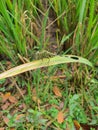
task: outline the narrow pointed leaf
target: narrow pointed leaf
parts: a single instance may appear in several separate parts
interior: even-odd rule
[[[80,57],[72,55],[65,55],[63,56],[55,56],[51,58],[46,58],[39,60],[34,61],[20,65],[11,69],[0,74],[0,79],[3,79],[8,77],[15,76],[24,72],[32,70],[39,68],[46,67],[54,65],[62,64],[67,63],[75,62],[82,63],[88,65],[92,67],[91,61],[90,63],[87,59]]]

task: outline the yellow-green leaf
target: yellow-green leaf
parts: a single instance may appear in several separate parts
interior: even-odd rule
[[[57,56],[59,55],[55,56],[51,58],[46,58],[39,60],[34,61],[20,65],[4,72],[0,74],[0,79],[6,78],[8,77],[15,76],[24,72],[36,69],[38,68],[50,66],[59,64],[68,63],[74,62],[83,63],[92,67],[91,61],[90,63],[87,59],[73,55],[69,55]]]

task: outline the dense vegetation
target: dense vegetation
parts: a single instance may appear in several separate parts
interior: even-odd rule
[[[74,130],[77,126],[77,130],[85,124],[87,125],[86,130],[91,124],[92,130],[96,129],[96,125],[98,125],[98,0],[31,0],[0,0],[0,118],[0,130],[41,130]],[[30,70],[28,66],[29,66],[32,61],[32,66]],[[22,70],[20,67],[21,64],[24,64]],[[17,68],[7,71],[15,66]],[[7,76],[3,77],[3,74]]]

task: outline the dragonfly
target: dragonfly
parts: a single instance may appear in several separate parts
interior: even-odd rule
[[[35,55],[35,59],[39,60],[40,59],[46,58],[50,58],[54,56],[55,56],[57,55],[46,50],[42,50],[44,51],[38,51]]]

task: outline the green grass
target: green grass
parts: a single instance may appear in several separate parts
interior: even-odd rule
[[[98,125],[98,88],[97,90],[98,84],[98,4],[97,0],[63,0],[59,1],[55,0],[47,0],[45,3],[40,0],[4,0],[0,2],[0,74],[1,78],[0,83],[0,117],[1,115],[0,124],[0,128],[5,127],[6,130],[10,130],[11,128],[15,128],[15,130],[23,130],[36,129],[40,130],[51,129],[60,129],[58,130],[67,129],[74,129],[74,120],[77,120],[77,122],[85,124]],[[17,100],[14,105],[9,101],[3,102],[2,95],[7,93],[10,92],[12,96],[16,98]],[[64,114],[64,121],[60,124],[57,119],[58,114],[61,110]],[[62,97],[56,96],[53,91],[54,86],[57,86],[60,90]],[[10,102],[10,107],[6,107],[4,111],[2,108],[6,102]],[[53,21],[50,20],[50,16],[51,12],[53,15]],[[24,64],[22,69],[20,68],[19,64]],[[12,69],[12,76],[11,74],[11,67],[17,67]],[[5,121],[5,116],[10,122]],[[52,31],[54,31],[54,35],[52,36]],[[55,37],[52,42],[49,41]],[[93,64],[93,67],[87,66]],[[53,27],[53,22],[56,27]],[[2,77],[4,73],[6,76]],[[7,77],[7,79],[1,79]],[[48,29],[50,31],[47,33]],[[54,49],[54,51],[50,50]]]

